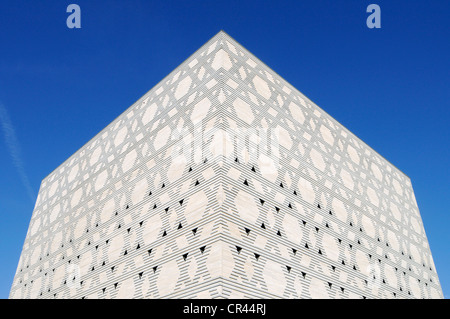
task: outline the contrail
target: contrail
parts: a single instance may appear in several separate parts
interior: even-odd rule
[[[35,200],[35,194],[31,186],[31,184],[25,170],[21,155],[20,146],[18,140],[16,136],[15,131],[6,109],[0,101],[0,120],[6,145],[9,151],[13,164],[16,168],[29,197],[34,204]]]

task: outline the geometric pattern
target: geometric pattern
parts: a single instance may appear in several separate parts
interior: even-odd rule
[[[9,298],[444,298],[412,187],[410,179],[225,33],[221,31],[42,181]]]

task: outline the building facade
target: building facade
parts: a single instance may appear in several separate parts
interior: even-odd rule
[[[42,181],[9,298],[443,298],[442,292],[412,187],[410,179],[226,34],[221,31]]]

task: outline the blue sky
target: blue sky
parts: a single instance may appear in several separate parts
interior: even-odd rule
[[[450,0],[383,1],[379,0],[234,1],[154,1],[138,0],[116,1],[46,0],[40,1],[0,0],[0,298],[7,298],[19,258],[41,180],[126,109],[220,30],[224,30],[294,86],[411,178],[418,204],[445,296],[450,299],[450,231],[450,172],[449,168],[450,124]],[[369,29],[366,25],[366,8],[373,2],[381,7],[381,29]],[[71,2],[81,6],[81,29],[68,29],[66,8]]]

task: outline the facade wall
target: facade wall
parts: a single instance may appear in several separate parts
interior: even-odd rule
[[[441,298],[442,292],[412,188],[410,179],[223,32],[220,32],[47,177],[43,180],[11,291],[10,298]]]

